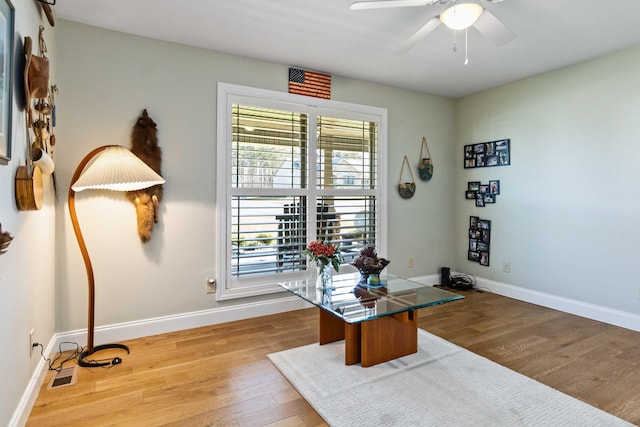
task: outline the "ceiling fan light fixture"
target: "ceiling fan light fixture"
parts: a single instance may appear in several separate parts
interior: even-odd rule
[[[483,12],[484,8],[480,5],[475,3],[463,3],[461,4],[455,4],[443,12],[440,16],[440,20],[449,28],[453,30],[463,30],[473,25]]]

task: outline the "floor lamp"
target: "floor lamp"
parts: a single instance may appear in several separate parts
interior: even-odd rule
[[[78,361],[79,365],[85,367],[97,367],[120,363],[121,359],[117,357],[108,362],[86,359],[91,355],[100,350],[116,348],[126,350],[129,354],[129,348],[122,344],[106,344],[94,346],[95,290],[93,268],[77,218],[75,206],[75,192],[91,189],[122,191],[129,191],[138,190],[165,183],[164,179],[130,151],[123,147],[115,145],[107,145],[96,148],[84,157],[77,167],[71,179],[68,195],[68,203],[71,220],[75,234],[85,265],[88,283],[88,315],[87,348],[82,351]]]

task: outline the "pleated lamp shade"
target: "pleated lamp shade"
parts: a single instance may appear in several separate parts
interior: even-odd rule
[[[165,183],[164,179],[129,150],[120,146],[110,146],[99,153],[86,168],[78,179],[71,187],[76,193],[88,189],[103,189],[117,191],[134,191]]]

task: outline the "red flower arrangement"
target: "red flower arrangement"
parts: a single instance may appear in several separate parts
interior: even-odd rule
[[[336,271],[339,271],[340,264],[342,263],[342,258],[338,246],[334,246],[326,242],[318,241],[314,241],[309,243],[308,247],[305,250],[305,254],[307,254],[311,260],[315,261],[320,266],[331,264]]]

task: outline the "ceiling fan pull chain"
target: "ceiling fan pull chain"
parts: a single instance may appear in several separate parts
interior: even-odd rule
[[[465,60],[464,64],[467,65],[469,61],[468,60],[468,39],[467,37],[468,29],[465,29]]]
[[[457,30],[456,32],[454,29],[453,34],[453,51],[454,53],[457,52],[456,39]]]

